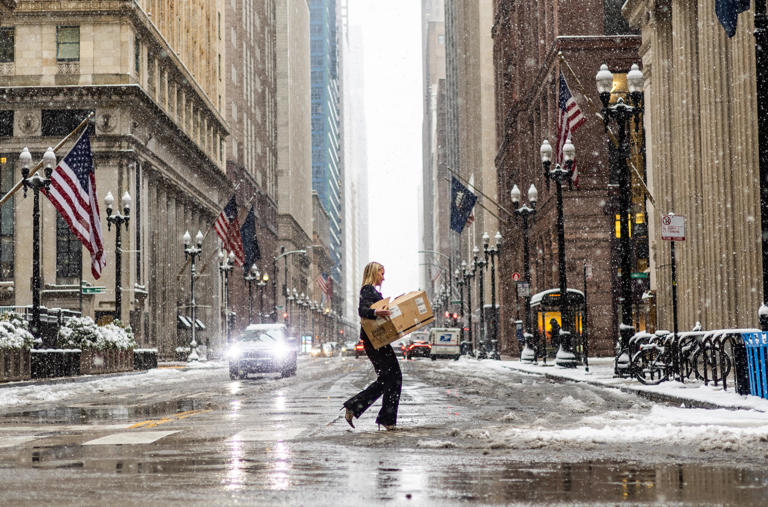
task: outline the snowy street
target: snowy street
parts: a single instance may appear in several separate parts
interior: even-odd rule
[[[342,419],[341,403],[373,379],[371,364],[363,358],[301,359],[296,377],[258,376],[242,381],[230,381],[224,363],[202,363],[194,368],[162,368],[143,373],[76,382],[0,387],[0,478],[4,485],[0,500],[5,505],[62,504],[298,504],[305,503],[342,505],[385,504],[443,505],[466,503],[497,504],[536,502],[568,504],[631,501],[677,502],[693,505],[716,502],[760,505],[768,501],[768,474],[765,470],[768,414],[756,410],[692,409],[657,403],[626,393],[582,383],[560,382],[513,370],[509,361],[401,361],[404,385],[397,431],[378,431],[374,423],[378,402],[358,420],[354,431]]]

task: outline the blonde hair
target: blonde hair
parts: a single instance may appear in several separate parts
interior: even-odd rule
[[[383,265],[377,262],[371,262],[366,265],[364,269],[363,274],[362,286],[369,285],[374,285],[374,286],[379,284],[379,275],[380,271],[384,268]]]

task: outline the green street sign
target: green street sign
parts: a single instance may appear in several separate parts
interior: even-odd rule
[[[82,293],[83,295],[94,294],[101,294],[106,292],[106,287],[102,286],[83,286],[82,289]]]
[[[649,277],[649,273],[641,272],[635,272],[630,274],[630,278],[633,279],[645,279]]]
[[[462,301],[460,300],[451,300],[451,302],[449,303],[457,305],[462,303]]]

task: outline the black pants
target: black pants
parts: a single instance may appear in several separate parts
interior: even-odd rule
[[[383,394],[382,405],[376,420],[376,424],[389,425],[396,425],[397,415],[402,383],[402,376],[397,357],[391,345],[385,345],[377,350],[373,348],[368,339],[364,338],[363,341],[366,353],[372,364],[378,376],[376,380],[365,389],[345,402],[344,407],[351,409],[357,418],[361,415]]]

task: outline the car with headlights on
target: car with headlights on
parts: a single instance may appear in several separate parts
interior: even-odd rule
[[[230,379],[246,378],[249,373],[280,373],[282,377],[288,377],[296,374],[298,345],[296,339],[289,336],[285,325],[278,323],[273,324],[254,324],[250,325],[236,337],[231,344],[227,354],[229,362]]]
[[[356,341],[348,341],[341,345],[341,357],[347,356],[351,356],[356,355]]]
[[[431,353],[431,346],[428,341],[422,340],[413,340],[406,346],[405,353],[405,359],[411,359],[415,357],[430,357]]]

